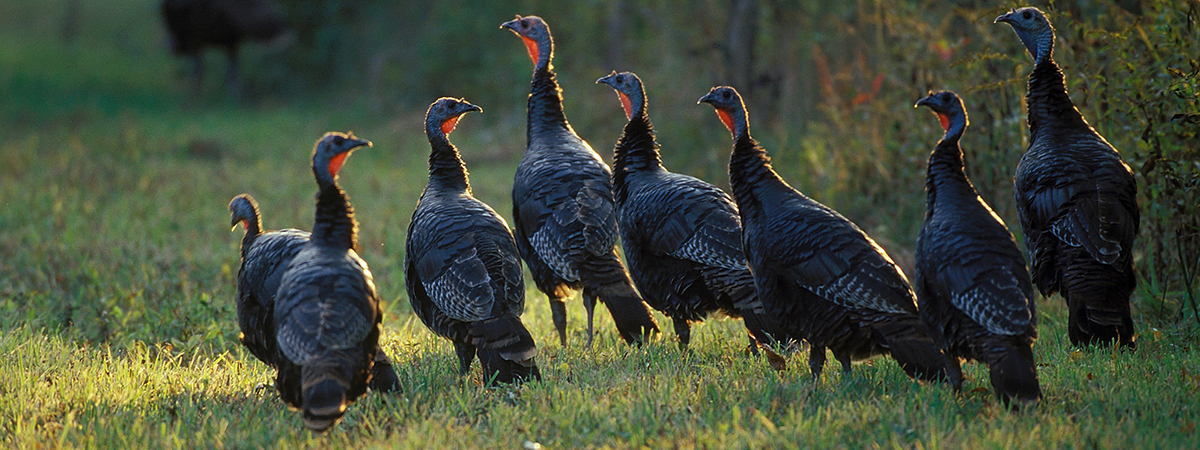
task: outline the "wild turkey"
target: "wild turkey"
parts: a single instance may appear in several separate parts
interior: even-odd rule
[[[177,55],[186,56],[191,60],[194,89],[199,90],[203,72],[203,49],[214,47],[224,51],[228,61],[226,82],[231,92],[239,96],[241,92],[241,84],[238,72],[238,51],[242,43],[248,40],[266,43],[287,41],[291,33],[278,5],[270,0],[164,0],[161,5],[161,12],[169,34],[172,51]]]
[[[246,229],[241,246],[241,262],[238,272],[238,289],[237,306],[238,322],[241,332],[239,339],[254,356],[274,368],[277,351],[273,313],[275,295],[283,272],[294,257],[309,239],[309,232],[289,228],[276,231],[262,232],[261,218],[257,203],[250,194],[242,194],[233,198],[229,206],[231,214],[231,226],[236,227],[239,223]]]
[[[299,250],[281,278],[274,315],[279,352],[276,387],[286,404],[303,411],[304,424],[314,431],[325,431],[340,419],[348,405],[364,394],[368,386],[376,353],[382,315],[371,273],[365,262],[357,254],[357,226],[352,207],[336,180],[338,172],[351,152],[361,146],[371,146],[370,142],[339,133],[327,133],[316,145],[313,155],[313,172],[319,187],[314,225],[310,241]]]
[[[588,347],[593,339],[593,315],[596,300],[606,304],[623,339],[629,343],[639,343],[659,330],[649,308],[636,291],[616,252],[617,230],[616,212],[613,202],[611,171],[596,152],[574,132],[563,113],[561,92],[552,69],[553,43],[549,27],[541,18],[534,16],[519,17],[502,25],[522,38],[535,66],[528,103],[527,148],[515,175],[513,189],[515,236],[521,255],[528,265],[537,287],[548,296],[554,322],[562,345],[566,346],[566,298],[572,291],[582,289],[588,317]]]
[[[1067,94],[1063,74],[1053,59],[1054,29],[1043,13],[1036,8],[1025,7],[1000,16],[995,21],[1009,23],[1034,59],[1036,64],[1029,78],[1026,100],[1031,144],[1018,165],[1014,181],[1016,203],[1032,265],[1032,277],[1044,297],[1060,292],[1069,308],[1068,334],[1076,346],[1116,343],[1132,349],[1135,345],[1135,333],[1130,311],[1130,297],[1136,285],[1132,254],[1133,243],[1139,229],[1139,212],[1136,200],[1136,179],[1116,150],[1086,122]]]
[[[524,282],[516,244],[504,219],[486,204],[472,197],[466,167],[448,136],[464,113],[483,110],[463,100],[440,98],[430,106],[426,116],[426,133],[432,148],[429,161],[429,182],[419,201],[408,230],[405,263],[406,286],[413,310],[425,325],[454,344],[460,363],[460,374],[465,375],[477,353],[483,367],[484,379],[505,383],[541,377],[535,362],[537,350],[534,340],[520,320],[524,304]]]
[[[238,273],[238,287],[237,310],[240,333],[239,339],[256,358],[275,369],[278,347],[275,335],[274,308],[276,295],[283,273],[295,256],[311,238],[309,232],[290,228],[276,231],[263,232],[261,218],[257,202],[248,194],[242,194],[233,198],[229,205],[232,228],[241,223],[245,231],[241,247],[241,262]],[[399,390],[399,380],[388,354],[381,348],[377,351],[370,388],[383,392],[393,392]]]
[[[1022,254],[1006,226],[979,195],[965,173],[963,152],[958,142],[969,122],[963,103],[954,92],[931,93],[915,104],[931,108],[936,113],[946,133],[929,157],[926,187],[926,214],[916,245],[916,291],[921,315],[948,357],[948,374],[954,389],[961,390],[962,380],[959,358],[969,358],[988,364],[991,382],[996,394],[1006,403],[1013,399],[1034,403],[1041,397],[1032,346],[1037,336],[1033,290]]]
[[[715,186],[690,176],[668,172],[662,164],[653,128],[648,116],[645,90],[639,77],[629,72],[615,72],[596,81],[609,85],[616,91],[628,121],[614,151],[614,171],[613,184],[621,240],[632,278],[648,304],[672,318],[680,345],[685,348],[690,340],[690,322],[701,321],[711,312],[719,311],[731,317],[743,317],[751,336],[751,350],[757,349],[757,342],[770,345],[775,337],[783,338],[773,322],[762,316],[762,306],[755,291],[754,282],[741,247],[741,225],[736,206],[730,196]]]
[[[825,349],[829,348],[848,374],[852,360],[890,353],[910,376],[926,380],[945,379],[945,359],[919,316],[914,295],[903,273],[880,247],[858,227],[832,209],[803,195],[784,182],[773,169],[766,152],[749,134],[747,112],[740,96],[732,87],[715,87],[698,102],[711,104],[734,137],[734,144],[729,167],[730,181],[742,220],[744,252],[755,279],[758,294],[767,315],[779,319],[783,331],[794,338],[807,340],[811,344],[809,364],[815,379],[819,377],[826,358]]]

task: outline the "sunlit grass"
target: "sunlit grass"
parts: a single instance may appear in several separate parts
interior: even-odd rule
[[[1046,397],[1040,406],[1023,412],[1008,412],[991,396],[982,366],[968,365],[967,392],[958,399],[943,386],[913,383],[889,360],[858,364],[848,378],[833,371],[815,385],[803,369],[777,374],[730,342],[740,342],[740,327],[732,320],[700,326],[691,353],[680,352],[672,342],[661,340],[639,349],[619,344],[612,333],[604,333],[591,351],[544,343],[539,359],[546,381],[515,388],[484,389],[478,371],[457,382],[451,347],[408,318],[387,325],[385,347],[394,355],[404,391],[396,396],[369,394],[351,408],[344,421],[324,437],[302,431],[298,414],[286,409],[269,386],[271,371],[241,350],[200,349],[185,353],[163,345],[134,344],[118,350],[106,345],[77,345],[29,327],[11,329],[0,342],[0,368],[6,373],[0,407],[5,416],[4,439],[13,444],[63,444],[71,446],[258,446],[393,445],[416,448],[456,446],[511,448],[530,440],[551,447],[609,446],[796,447],[861,446],[1025,448],[1096,446],[1111,448],[1177,447],[1195,438],[1195,390],[1200,387],[1195,350],[1180,348],[1170,336],[1146,338],[1137,353],[1073,352],[1055,348],[1061,339],[1044,339],[1038,346],[1040,377]],[[545,325],[547,308],[534,306],[530,320]],[[534,335],[550,336],[548,327],[538,327]],[[582,338],[577,327],[571,338]]]

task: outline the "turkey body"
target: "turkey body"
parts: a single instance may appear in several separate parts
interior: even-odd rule
[[[198,87],[202,73],[202,52],[207,48],[216,48],[225,52],[228,60],[227,79],[233,89],[238,89],[237,54],[239,47],[246,41],[268,42],[288,36],[289,30],[278,5],[269,0],[163,0],[160,10],[167,28],[172,49],[175,54],[185,56],[192,60],[194,81]]]
[[[336,184],[336,173],[351,150],[370,143],[337,133],[328,133],[318,143],[314,153],[313,170],[319,186],[316,217],[310,240],[298,252],[281,277],[274,315],[279,352],[276,387],[285,403],[302,411],[305,424],[310,429],[324,431],[339,421],[348,406],[365,393],[369,383],[377,350],[381,312],[371,273],[367,265],[354,250],[357,244],[356,223],[351,206],[345,194]]]
[[[274,314],[275,298],[283,273],[294,257],[309,240],[309,233],[295,229],[261,232],[261,215],[257,203],[246,193],[234,198],[230,204],[233,225],[242,223],[246,231],[241,244],[241,261],[238,272],[237,318],[241,334],[238,338],[254,356],[271,367],[276,365],[277,346],[275,337]]]
[[[561,93],[550,64],[553,46],[549,29],[540,18],[529,16],[505,23],[504,27],[511,29],[525,40],[535,65],[528,106],[527,149],[519,164],[513,182],[514,234],[520,254],[527,264],[538,288],[548,296],[555,324],[561,343],[566,346],[566,324],[565,299],[572,291],[582,290],[588,317],[588,346],[593,340],[592,320],[595,303],[600,300],[607,306],[622,338],[629,343],[641,342],[659,329],[648,307],[634,288],[630,278],[616,251],[618,234],[610,168],[591,147],[574,132],[563,113]]]
[[[978,194],[965,172],[963,155],[959,140],[967,124],[967,115],[960,99],[953,92],[939,92],[923,99],[917,104],[932,108],[946,126],[946,134],[931,154],[927,171],[927,210],[916,244],[916,291],[921,315],[949,358],[949,377],[956,390],[961,389],[962,375],[959,365],[960,358],[977,360],[989,366],[991,383],[997,395],[1007,403],[1014,399],[1024,402],[1037,401],[1041,396],[1032,349],[1037,333],[1033,289],[1022,254],[1007,227]]]
[[[1049,22],[1037,8],[1022,8],[997,18],[997,22],[1009,22],[1035,59],[1034,69],[1029,78],[1027,97],[1030,146],[1020,160],[1014,179],[1014,194],[1032,268],[1032,279],[1044,296],[1060,293],[1067,302],[1069,313],[1068,333],[1072,343],[1078,346],[1115,343],[1131,348],[1135,346],[1135,333],[1130,310],[1130,297],[1136,285],[1132,249],[1139,227],[1140,215],[1136,201],[1136,179],[1116,150],[1086,122],[1066,93],[1064,76],[1052,56],[1054,32]]]
[[[257,203],[249,194],[241,194],[231,201],[230,208],[233,225],[242,223],[246,231],[241,244],[241,261],[238,273],[237,317],[240,331],[239,340],[257,359],[275,369],[278,355],[274,318],[275,299],[283,274],[291,262],[310,239],[310,232],[291,228],[262,232],[261,217]],[[381,347],[377,352],[370,388],[384,392],[393,392],[399,390],[399,381],[391,361]]]
[[[537,350],[531,335],[520,320],[524,304],[524,282],[516,244],[504,219],[486,204],[471,196],[465,165],[445,134],[466,111],[482,111],[477,107],[461,100],[442,98],[433,104],[427,114],[427,134],[432,145],[429,182],[414,212],[407,236],[405,265],[406,285],[414,312],[430,330],[452,341],[460,361],[460,373],[465,375],[476,355],[480,359],[486,381],[493,380],[504,383],[541,377],[534,360]]]
[[[597,81],[613,86],[627,110],[628,122],[614,150],[615,173],[613,183],[621,241],[633,281],[648,304],[672,318],[680,345],[686,347],[690,340],[690,322],[701,321],[711,313],[719,311],[730,317],[743,318],[751,335],[751,349],[757,349],[757,343],[770,344],[782,336],[773,322],[762,316],[762,305],[758,299],[753,279],[741,248],[742,228],[736,205],[730,196],[715,186],[691,176],[669,172],[662,164],[659,149],[648,113],[644,86],[634,73],[614,73]]]
[[[278,6],[269,0],[164,0],[161,5],[161,12],[169,32],[173,52],[184,55],[195,55],[209,47],[215,47],[228,52],[235,52],[244,41],[269,41],[287,32],[288,28]]]
[[[794,190],[774,172],[765,151],[749,134],[747,115],[739,94],[731,87],[717,87],[699,101],[711,104],[733,134],[735,141],[730,164],[730,181],[742,220],[744,252],[754,277],[758,294],[767,315],[779,319],[781,329],[795,339],[806,339],[811,346],[809,364],[814,376],[818,378],[825,361],[825,348],[830,350],[848,373],[851,361],[889,353],[910,376],[933,380],[945,379],[945,358],[918,315],[915,297],[902,272],[880,247],[855,225],[835,211]]]

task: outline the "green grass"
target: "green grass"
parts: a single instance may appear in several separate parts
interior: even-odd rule
[[[1039,304],[1040,339],[1035,348],[1045,400],[1033,410],[1008,412],[993,398],[983,366],[968,364],[966,393],[956,398],[945,386],[914,383],[887,357],[858,364],[848,377],[831,368],[819,383],[809,379],[803,351],[789,358],[790,370],[779,375],[742,351],[744,333],[738,321],[712,320],[696,328],[690,353],[677,350],[671,333],[640,349],[620,344],[607,313],[597,313],[598,342],[586,351],[581,301],[570,303],[570,348],[558,346],[544,297],[529,286],[525,319],[537,341],[544,381],[519,387],[485,388],[478,370],[458,381],[452,347],[414,319],[404,292],[401,266],[406,225],[425,181],[428,145],[421,133],[423,108],[442,92],[406,93],[427,100],[393,107],[351,86],[236,103],[225,99],[211,76],[202,95],[193,97],[177,77],[181,64],[166,53],[152,0],[82,2],[80,36],[73,44],[56,37],[65,2],[0,2],[0,247],[0,441],[8,447],[304,447],[517,448],[529,441],[551,448],[588,447],[769,448],[773,447],[916,448],[1184,448],[1196,445],[1200,364],[1195,326],[1156,309],[1176,310],[1188,304],[1178,289],[1146,280],[1134,303],[1141,339],[1137,352],[1073,351],[1065,339],[1065,310],[1058,297]],[[233,300],[240,233],[228,231],[227,201],[245,191],[259,199],[268,228],[311,227],[314,185],[308,165],[312,143],[326,130],[349,130],[376,143],[349,160],[341,178],[361,219],[361,242],[385,304],[383,343],[396,362],[404,390],[396,395],[367,394],[328,435],[309,434],[269,387],[273,374],[238,345]],[[822,199],[841,199],[895,255],[907,253],[920,218],[924,158],[937,135],[933,119],[908,109],[908,104],[872,106],[793,130],[783,121],[756,127],[784,175]],[[521,96],[528,69],[518,40],[502,34],[519,65],[498,64],[514,82],[511,105],[482,105],[488,113],[466,117],[452,137],[468,162],[476,195],[507,215],[512,174],[525,143]],[[728,138],[708,111],[672,100],[704,94],[667,90],[659,82],[652,112],[662,127],[667,163],[718,182]],[[592,66],[562,77],[569,98],[568,115],[598,151],[606,154],[620,129],[619,108],[608,91],[586,85]],[[980,113],[972,130],[1002,128],[999,139],[980,130],[971,148],[984,149],[987,136],[1003,144],[1019,138],[1021,121],[1000,113],[990,125]],[[831,145],[862,122],[908,126],[904,134],[889,126],[853,141],[882,154],[878,159]],[[996,157],[993,180],[976,183],[1007,203],[1008,156]],[[876,218],[861,214],[880,197],[897,204]],[[855,190],[885,173],[868,198]],[[953,70],[968,72],[987,59],[967,61]],[[1173,238],[1165,234],[1142,236],[1144,243]]]
[[[1047,447],[1178,448],[1195,441],[1196,391],[1200,386],[1195,349],[1178,346],[1176,338],[1148,333],[1137,353],[1070,352],[1058,337],[1062,326],[1044,326],[1037,350],[1045,399],[1036,409],[1015,413],[1000,407],[986,387],[986,373],[980,365],[968,365],[968,392],[957,398],[942,386],[913,383],[888,359],[858,365],[848,378],[833,371],[817,384],[802,369],[776,374],[729,343],[741,341],[736,324],[729,321],[700,326],[690,354],[663,340],[637,350],[620,344],[607,331],[590,351],[545,344],[539,357],[546,381],[513,388],[485,389],[477,372],[462,382],[456,381],[452,348],[411,319],[388,323],[385,347],[395,356],[404,392],[394,396],[370,394],[354,405],[341,423],[323,437],[302,430],[297,412],[288,412],[269,387],[270,371],[241,350],[180,352],[167,346],[131,345],[120,351],[109,346],[80,344],[25,327],[8,330],[0,343],[5,380],[0,398],[5,442],[11,445],[247,447],[290,446],[484,447],[515,448],[530,440],[551,448],[588,447],[688,447],[733,448],[762,447],[1043,448]],[[534,324],[548,324],[544,306],[529,313]],[[549,328],[534,325],[537,337],[549,336]]]

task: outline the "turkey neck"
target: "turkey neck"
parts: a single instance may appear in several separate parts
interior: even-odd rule
[[[335,183],[322,182],[317,196],[316,213],[311,239],[320,245],[343,249],[353,249],[357,247],[357,223],[354,217],[353,208],[343,190]]]
[[[246,226],[245,234],[242,240],[241,249],[241,255],[244,258],[253,244],[261,233],[262,225],[261,216],[258,210],[256,208],[253,212],[253,217],[246,220],[247,225]]]
[[[731,156],[729,167],[730,183],[740,210],[744,212],[750,209],[742,206],[757,205],[757,187],[786,187],[786,185],[773,169],[765,150],[744,129],[738,133]]]
[[[531,91],[528,103],[528,119],[527,138],[528,142],[532,142],[534,137],[549,132],[564,130],[573,133],[563,111],[561,90],[556,80],[548,55],[545,59],[545,64],[539,63],[535,70],[531,86]]]
[[[926,217],[932,216],[934,210],[935,200],[942,193],[945,201],[960,203],[975,196],[974,189],[965,173],[963,155],[959,141],[963,128],[958,126],[958,133],[948,132],[946,137],[939,141],[928,161],[926,190],[927,194],[927,208]]]
[[[432,150],[429,159],[429,184],[458,192],[470,193],[468,175],[465,164],[455,146],[449,142],[448,137],[438,129],[427,130]]]
[[[1056,62],[1048,57],[1037,63],[1029,78],[1026,100],[1028,109],[1028,124],[1030,128],[1031,141],[1037,138],[1042,130],[1046,130],[1048,125],[1051,129],[1074,128],[1090,128],[1074,105],[1066,91],[1064,76]]]
[[[652,125],[643,106],[628,122],[614,152],[614,190],[619,199],[623,201],[626,196],[626,177],[631,173],[643,171],[663,170],[662,164]]]

